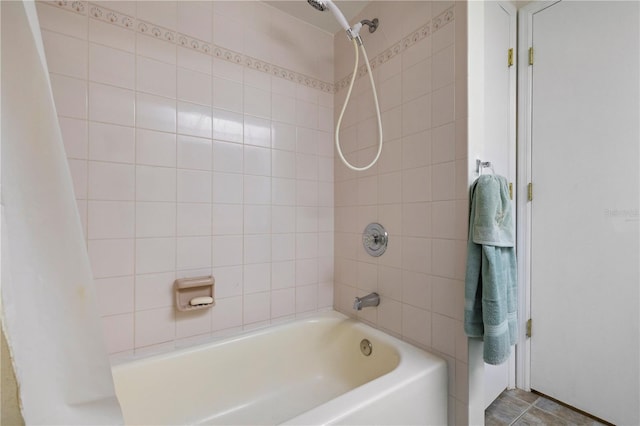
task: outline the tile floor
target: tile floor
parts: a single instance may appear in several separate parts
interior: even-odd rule
[[[517,389],[512,390],[506,390],[485,410],[485,426],[494,426],[512,425],[516,426],[535,425],[604,425],[597,421],[580,413],[570,409],[542,396]]]

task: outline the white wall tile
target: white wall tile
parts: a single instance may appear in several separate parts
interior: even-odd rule
[[[224,299],[224,298],[242,295],[243,279],[243,267],[241,266],[220,267],[214,268],[213,273],[216,278],[216,293],[219,298]]]
[[[270,292],[263,292],[261,293],[255,293],[244,296],[243,311],[243,323],[248,324],[269,319],[270,315]]]
[[[243,52],[244,48],[244,42],[243,38],[242,25],[240,21],[236,21],[225,16],[220,15],[214,9],[213,20],[213,43],[215,44],[237,52]]]
[[[271,232],[271,206],[267,205],[244,205],[244,231],[245,235],[249,234],[266,234]]]
[[[455,112],[454,108],[455,98],[454,99],[455,93],[454,84],[449,85],[444,87],[433,92],[431,100],[431,122],[434,127],[442,125],[451,122],[455,121]]]
[[[244,129],[244,119],[242,115],[238,113],[215,108],[213,109],[212,128],[213,132],[212,137],[217,140],[241,143],[243,143]]]
[[[243,237],[239,235],[231,235],[229,236],[214,236],[212,241],[213,247],[212,251],[213,255],[213,267],[240,265],[243,263]]]
[[[202,335],[206,335],[211,332],[211,318],[212,314],[210,309],[200,310],[192,312],[176,312],[176,338],[182,339],[188,337]]]
[[[318,106],[315,104],[298,100],[296,102],[296,124],[300,126],[312,128],[317,128],[318,124]]]
[[[87,41],[54,32],[43,30],[42,35],[47,61],[47,65],[50,72],[83,79],[87,78],[88,61],[87,52]]]
[[[401,77],[402,79],[402,101],[407,102],[431,92],[431,86],[432,63],[430,57],[403,70]]]
[[[213,172],[213,203],[242,203],[243,199],[243,177],[241,174],[219,173]]]
[[[266,73],[251,69],[245,69],[243,74],[244,78],[244,85],[249,86],[267,91],[271,91],[271,77]]]
[[[136,347],[142,347],[169,341],[175,339],[175,316],[173,308],[161,308],[135,312],[135,343]]]
[[[244,173],[248,174],[266,176],[271,176],[272,166],[272,154],[270,149],[261,147],[244,145]]]
[[[224,60],[216,58],[214,58],[212,64],[212,71],[214,76],[222,77],[222,78],[242,83],[244,79],[244,67],[238,64]]]
[[[169,29],[177,30],[177,16],[178,10],[176,1],[145,1],[147,2],[137,4],[137,17],[148,22],[151,22]]]
[[[295,290],[292,288],[288,288],[286,289],[276,290],[272,291],[271,296],[271,317],[276,318],[288,315],[295,314]]]
[[[310,129],[302,127],[296,127],[296,151],[300,153],[311,154],[317,155],[318,151],[318,132],[314,129]]]
[[[172,167],[176,167],[176,135],[169,133],[140,129],[136,129],[136,160],[137,164],[158,166]]]
[[[89,160],[105,161],[127,163],[133,163],[135,158],[135,129],[132,127],[127,127],[109,124],[90,122],[89,127]]]
[[[282,123],[272,122],[272,148],[289,151],[295,151],[296,147],[296,127],[291,125]]]
[[[136,218],[136,227],[135,229],[137,238],[154,237],[167,237],[176,235],[176,204],[172,202],[137,202],[135,210]]]
[[[90,120],[116,124],[127,126],[133,126],[135,119],[135,94],[133,91],[95,83],[89,83],[89,116]]]
[[[269,91],[256,88],[249,86],[244,86],[244,112],[247,114],[258,117],[267,118],[271,118],[271,94]]]
[[[82,80],[52,73],[50,77],[57,114],[61,116],[85,119],[88,117],[87,110],[88,95],[87,82]]]
[[[178,102],[178,133],[188,135],[208,138],[212,138],[212,117],[211,108],[191,103],[183,102]]]
[[[212,251],[211,237],[207,236],[201,236],[197,237],[177,237],[177,253],[176,268],[179,270],[187,270],[192,269],[207,268],[211,267],[211,249]]]
[[[291,124],[295,124],[296,120],[296,101],[294,97],[284,95],[277,93],[272,93],[271,98],[271,112],[273,120]]]
[[[402,106],[402,136],[410,135],[414,133],[420,132],[430,128],[432,123],[431,115],[433,106],[432,103],[431,95],[427,94],[405,103]],[[434,105],[437,105],[434,101]]]
[[[136,253],[135,258],[137,274],[142,274],[174,271],[176,266],[176,238],[138,238],[136,241]]]
[[[271,147],[271,125],[270,121],[265,119],[247,115],[244,115],[244,144],[267,147]]]
[[[295,234],[291,233],[285,234],[277,234],[273,233],[271,240],[272,245],[271,249],[272,255],[272,261],[282,261],[291,260],[295,259],[296,255],[296,241]]]
[[[137,58],[136,71],[136,86],[138,91],[170,98],[176,98],[176,66],[172,64],[140,56]]]
[[[138,55],[158,60],[166,63],[175,65],[177,60],[176,57],[176,46],[171,43],[167,43],[162,40],[146,35],[138,33],[136,36],[136,46]]]
[[[430,346],[431,342],[431,315],[428,311],[405,304],[404,303],[402,313],[402,336],[423,345]]]
[[[455,74],[455,67],[454,46],[452,45],[441,50],[433,55],[432,70],[432,85],[433,89],[438,89],[454,82]]]
[[[212,225],[212,213],[211,204],[203,203],[178,203],[177,208],[177,236],[188,236],[211,235]]]
[[[134,270],[133,254],[134,246],[134,239],[107,239],[105,240],[89,240],[88,247],[88,251],[94,278],[103,278],[132,275]]]
[[[272,175],[276,177],[291,178],[296,178],[296,157],[295,153],[291,152],[276,150],[274,149],[272,152]]]
[[[216,171],[224,172],[243,173],[243,146],[239,144],[220,141],[213,140],[213,170]]]
[[[177,63],[179,67],[185,68],[205,74],[212,74],[212,60],[211,56],[199,52],[190,47],[177,46]]]
[[[272,233],[284,233],[295,232],[296,213],[295,207],[291,206],[279,206],[275,205],[271,207],[272,211]]]
[[[134,202],[105,201],[88,201],[88,239],[94,239],[117,238],[133,238],[135,225]]]
[[[245,235],[244,240],[244,264],[266,263],[271,261],[271,236],[263,234],[261,235]]]
[[[177,167],[179,168],[205,170],[212,170],[212,141],[209,139],[179,135],[177,138]]]
[[[242,302],[242,297],[229,297],[231,298],[217,299],[215,309],[212,310],[212,329],[213,331],[226,329],[242,325],[242,311],[243,307]]]
[[[95,19],[89,19],[89,40],[92,42],[101,44],[118,49],[130,52],[135,52],[135,32],[130,30]]]
[[[141,128],[175,133],[176,129],[176,104],[175,100],[147,94],[138,93],[136,97],[136,127]]]
[[[56,100],[80,212],[99,280],[104,329],[119,336],[107,336],[110,353],[171,348],[179,338],[182,345],[213,333],[230,333],[331,305],[333,296],[333,95],[263,72],[92,18],[65,19],[76,15],[50,5],[44,6],[43,23]],[[304,55],[293,58],[278,48],[271,29],[273,10],[266,5],[246,4],[155,2],[141,4],[130,2],[110,7],[155,25],[195,37],[259,59],[283,58],[277,66],[332,80],[331,36],[293,20],[284,19],[298,29],[287,36],[310,31],[328,42],[311,60]],[[172,290],[174,278],[212,273],[216,276],[216,308],[197,315],[175,314]],[[241,27],[242,19],[252,23],[249,29]]]
[[[213,225],[212,226],[213,235],[229,235],[242,234],[243,230],[243,206],[240,204],[214,204],[212,208]]]
[[[315,284],[296,288],[296,313],[308,312],[317,309],[317,302],[318,288],[317,284]]]
[[[100,315],[104,316],[122,314],[133,312],[134,307],[133,303],[134,297],[134,283],[133,276],[122,277],[99,279],[95,280],[96,289],[98,304]]]
[[[182,170],[177,170],[177,202],[202,203],[211,203],[212,199],[212,173],[204,171]]]
[[[267,204],[271,203],[271,177],[244,175],[244,202],[250,204]]]
[[[78,14],[71,13],[45,3],[36,3],[39,22],[42,29],[46,29],[82,39],[86,40],[88,36],[88,25],[86,17]]]
[[[270,263],[263,263],[261,264],[248,264],[244,266],[243,274],[244,278],[244,288],[243,290],[245,295],[261,292],[269,291],[271,286],[270,282],[271,276],[271,272]]]
[[[87,161],[83,160],[79,160],[69,159],[68,162],[73,184],[74,194],[76,199],[87,199],[88,193],[88,165]]]
[[[134,166],[130,165],[114,163],[108,163],[93,161],[89,161],[88,176],[88,189],[89,199],[100,200],[133,200],[135,188],[135,175]]]
[[[213,2],[192,2],[178,2],[177,7],[177,30],[181,33],[186,34],[201,40],[208,42],[212,42],[213,38],[212,24]]]
[[[84,159],[88,159],[88,122],[84,120],[61,117],[58,117],[67,158]]]
[[[133,54],[101,45],[89,43],[89,79],[96,82],[112,85],[128,89],[134,89],[135,83],[135,57]]]
[[[140,166],[136,166],[136,201],[163,201],[167,202],[176,201],[176,193],[177,183],[176,170],[162,167]]]
[[[210,74],[202,73],[184,68],[178,68],[177,81],[177,91],[178,99],[203,105],[212,106],[212,82]]]
[[[272,262],[272,278],[271,280],[273,289],[289,288],[295,286],[295,261],[287,261],[283,262]]]
[[[134,348],[134,315],[131,313],[104,317],[102,319],[102,328],[104,333],[107,350],[110,354],[126,351]]]
[[[462,321],[463,319],[463,310],[459,309],[464,302],[464,281],[453,280],[439,277],[432,277],[431,282],[432,283],[433,311],[452,318]]]

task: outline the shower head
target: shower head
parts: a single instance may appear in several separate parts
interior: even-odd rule
[[[337,6],[330,0],[308,0],[308,3],[317,10],[322,11],[331,10],[335,17],[338,21],[345,31],[350,32],[351,28],[347,21],[345,17]]]
[[[326,7],[321,0],[320,1],[316,0],[308,0],[308,3],[317,10],[322,12],[326,10]]]

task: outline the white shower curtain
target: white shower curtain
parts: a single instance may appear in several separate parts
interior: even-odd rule
[[[9,346],[18,383],[23,416],[26,424],[123,424],[122,415],[115,393],[108,359],[97,314],[94,285],[56,114],[34,2],[1,2],[2,128],[1,175],[2,197],[2,322]]]

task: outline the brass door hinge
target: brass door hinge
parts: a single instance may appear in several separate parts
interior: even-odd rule
[[[513,65],[514,61],[513,60],[513,48],[510,48],[508,51],[508,67],[514,66]]]
[[[528,201],[532,201],[533,195],[532,183],[530,182],[527,187]]]
[[[532,319],[529,319],[526,324],[526,337],[531,338],[532,334]]]
[[[513,183],[509,182],[509,186],[508,184],[509,190],[509,194],[511,201],[513,198]]]
[[[530,47],[528,52],[529,54],[529,65],[533,65],[534,63],[534,51],[533,47]]]

